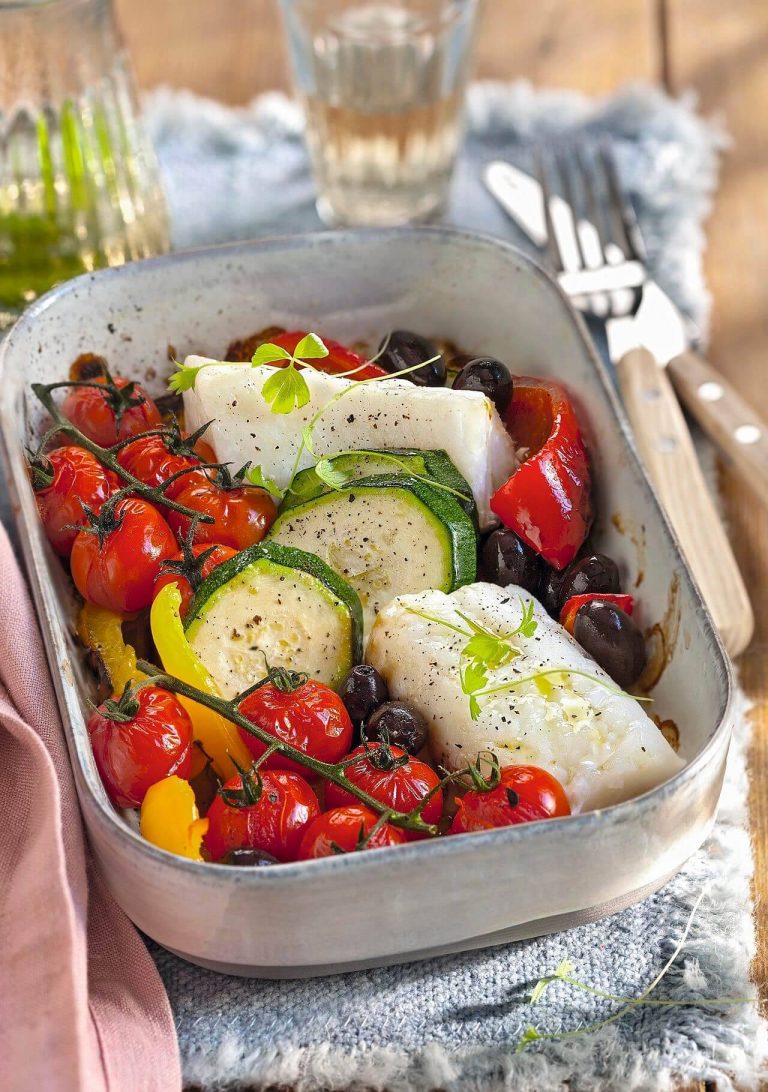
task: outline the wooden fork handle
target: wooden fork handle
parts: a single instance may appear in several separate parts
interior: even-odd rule
[[[763,503],[768,504],[768,424],[709,363],[693,352],[686,352],[673,359],[668,366],[673,385],[684,405],[721,450],[730,458]]]
[[[646,349],[634,349],[627,353],[617,365],[619,383],[639,451],[721,637],[729,655],[735,656],[748,645],[754,629],[754,617],[749,599],[722,522],[704,478],[685,419],[668,376]]]

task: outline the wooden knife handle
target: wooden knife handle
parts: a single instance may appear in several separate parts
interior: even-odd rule
[[[626,354],[617,365],[619,383],[639,451],[725,646],[731,656],[735,656],[747,646],[754,630],[754,617],[749,599],[722,522],[704,478],[685,419],[668,376],[646,349],[635,349]]]
[[[686,352],[673,359],[668,366],[673,385],[684,405],[721,450],[732,460],[763,503],[768,504],[768,422],[762,419],[738,393],[710,364],[693,352]]]

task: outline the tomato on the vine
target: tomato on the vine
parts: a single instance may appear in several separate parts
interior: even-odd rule
[[[87,727],[97,768],[110,798],[117,807],[139,808],[149,787],[171,775],[187,780],[192,770],[192,723],[188,713],[174,695],[157,687],[144,686],[132,693],[127,687],[120,699],[111,699],[99,706],[89,718]]]
[[[544,769],[532,766],[505,766],[500,772],[500,782],[497,787],[488,791],[470,790],[458,800],[458,810],[451,825],[450,834],[474,832],[549,818],[570,815],[570,807],[566,794],[560,782]]]
[[[282,669],[273,669],[269,676],[270,680],[248,695],[240,705],[240,712],[255,724],[276,738],[291,745],[314,759],[329,763],[337,763],[349,750],[353,735],[353,725],[341,698],[330,688],[318,681],[299,676]],[[282,754],[274,753],[263,763],[266,768],[293,770],[307,776],[308,771],[298,763]],[[240,727],[240,735],[255,758],[260,758],[267,745]]]
[[[303,836],[298,855],[301,860],[325,857],[362,850],[375,849],[404,844],[407,840],[405,832],[389,823],[385,823],[369,838],[373,829],[380,817],[371,809],[361,804],[333,808],[321,814],[309,824]]]
[[[151,435],[141,435],[129,443],[118,452],[117,459],[121,466],[144,484],[153,487],[160,486],[176,474],[181,475],[168,486],[163,495],[173,500],[179,492],[194,481],[199,484],[207,481],[205,473],[200,467],[200,460],[192,455],[183,451],[174,451],[172,442],[165,436],[156,433]],[[183,439],[179,436],[180,444],[183,448]],[[207,453],[199,458],[207,460]],[[204,446],[210,451],[209,444]],[[199,453],[196,445],[195,454]]]
[[[87,601],[119,613],[130,613],[147,607],[152,602],[154,585],[163,561],[177,553],[177,544],[172,531],[159,511],[150,503],[137,498],[121,498],[113,507],[107,506],[99,518],[99,525],[79,532],[72,547],[71,562],[72,577],[79,592]]]
[[[99,376],[87,382],[92,385],[71,388],[61,407],[63,415],[77,427],[87,438],[103,447],[109,447],[136,434],[158,427],[162,422],[161,415],[155,403],[140,385],[121,377]]]
[[[235,849],[255,849],[269,854],[283,863],[297,858],[302,837],[307,826],[320,812],[319,803],[310,785],[298,774],[282,770],[260,770],[237,775],[226,782],[206,814],[209,824],[203,845],[213,861],[220,861]]]
[[[240,551],[261,541],[276,518],[276,506],[271,496],[261,488],[245,485],[222,486],[208,479],[189,482],[183,485],[174,497],[176,502],[194,511],[214,517],[213,523],[198,522],[194,538],[195,543],[213,543],[226,545]],[[183,536],[188,534],[192,517],[170,509],[167,514],[168,522],[177,533]]]
[[[69,557],[80,526],[84,526],[87,521],[83,504],[97,514],[109,496],[120,487],[118,478],[112,471],[104,467],[90,452],[76,445],[69,445],[54,450],[32,462],[30,471],[38,509],[47,536],[56,553],[64,557]]]
[[[440,779],[434,770],[420,759],[411,756],[403,748],[378,742],[370,742],[357,747],[350,756],[360,756],[357,761],[345,767],[345,774],[351,783],[378,801],[400,812],[410,812],[420,804],[423,799],[439,785]],[[353,794],[334,783],[327,782],[325,799],[328,807],[339,807],[358,802]],[[443,792],[439,788],[424,806],[421,816],[425,823],[436,824],[442,815],[443,805]],[[405,831],[406,840],[413,840],[425,836],[417,832]]]
[[[180,609],[182,619],[186,616],[196,591],[209,574],[220,565],[236,555],[237,551],[231,547],[219,544],[211,545],[203,543],[192,545],[190,551],[183,549],[163,562],[154,587],[153,598],[168,584],[177,584],[182,597]]]

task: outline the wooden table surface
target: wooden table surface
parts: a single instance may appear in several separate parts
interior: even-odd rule
[[[674,92],[695,88],[703,112],[721,117],[733,142],[724,160],[721,185],[707,231],[706,273],[713,297],[711,359],[748,399],[763,407],[768,387],[768,0],[539,0],[534,4],[516,0],[487,0],[480,22],[476,54],[476,75],[502,79],[525,77],[540,85],[572,87],[594,95],[609,92],[630,79],[658,81]],[[287,86],[287,75],[274,0],[163,0],[117,0],[118,11],[142,87],[162,83],[184,87],[234,103],[243,103],[265,89]],[[756,504],[748,489],[724,467],[722,481],[736,552],[752,597],[757,623],[755,638],[740,663],[743,682],[755,702],[750,794],[751,826],[756,858],[755,890],[759,944],[753,974],[768,1005],[768,511]]]

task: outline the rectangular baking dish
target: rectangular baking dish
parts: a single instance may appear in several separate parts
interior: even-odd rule
[[[581,322],[553,281],[525,255],[501,242],[449,228],[341,232],[291,237],[184,253],[81,277],[57,288],[31,307],[8,336],[0,357],[0,414],[3,442],[24,554],[41,622],[90,841],[110,889],[131,919],[159,943],[194,962],[229,973],[273,977],[297,977],[349,970],[511,941],[573,926],[620,909],[661,886],[703,842],[714,820],[730,735],[730,667],[683,558],[636,455],[622,410]],[[582,816],[257,871],[201,864],[174,857],[146,843],[111,807],[94,767],[84,721],[90,684],[73,633],[74,601],[69,581],[44,539],[26,472],[23,445],[33,443],[44,423],[28,384],[64,379],[71,362],[83,351],[106,355],[113,371],[142,381],[156,394],[164,388],[170,346],[177,360],[192,352],[219,357],[231,340],[272,324],[313,329],[334,338],[373,342],[388,329],[403,327],[454,341],[467,351],[501,357],[517,372],[552,375],[565,381],[579,402],[588,429],[597,485],[596,545],[619,561],[626,589],[637,589],[640,624],[647,629],[660,672],[654,709],[678,723],[686,766],[673,780],[633,801]]]

